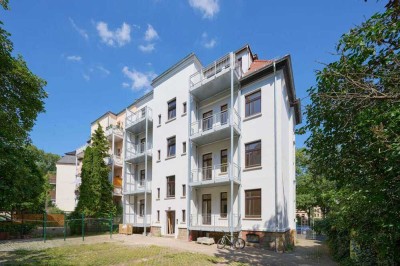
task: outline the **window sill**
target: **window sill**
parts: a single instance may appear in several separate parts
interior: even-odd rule
[[[181,156],[184,156],[188,153],[182,153]]]
[[[186,222],[182,222],[179,224],[186,224]]]
[[[160,198],[157,198],[156,201],[160,201]]]
[[[187,115],[187,113],[184,113],[180,116],[183,117]]]
[[[262,166],[255,166],[251,167],[245,168],[244,167],[243,172],[255,170],[259,170],[262,169]]]
[[[162,162],[161,161],[161,160],[157,160],[156,163]]]
[[[175,154],[174,156],[170,156],[165,158],[165,160],[169,160],[177,157],[176,156]]]
[[[159,124],[158,123],[157,128],[161,127],[161,124]]]
[[[166,121],[165,124],[167,124],[177,119],[176,118],[175,116],[174,118],[172,118]]]
[[[219,218],[219,220],[227,220],[229,218]]]
[[[174,197],[168,197],[164,198],[164,200],[172,200],[176,198]]]
[[[226,172],[220,172],[218,175],[221,176],[229,174]]]
[[[249,220],[258,221],[262,221],[262,218],[242,218],[242,220]]]
[[[183,199],[186,199],[186,196],[182,196],[179,198]]]
[[[250,116],[244,118],[243,121],[243,122],[257,118],[262,116],[262,113],[256,113],[258,114],[254,114]]]

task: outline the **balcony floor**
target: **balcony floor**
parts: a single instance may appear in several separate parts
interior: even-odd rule
[[[140,189],[129,191],[123,191],[123,195],[137,195],[144,194],[146,192],[149,194],[151,194],[151,190],[150,188],[145,191],[144,189]]]
[[[205,131],[201,131],[197,133],[191,135],[191,140],[195,143],[200,146],[206,144],[216,142],[225,139],[230,138],[230,127],[229,123],[224,124],[226,125],[217,126]],[[236,136],[240,135],[240,131],[238,127],[235,125],[233,126],[234,130],[234,136]]]
[[[138,121],[126,127],[125,130],[126,130],[135,134],[142,132],[144,132],[146,127],[146,120],[147,119],[143,118]],[[152,123],[153,123],[152,119],[148,119],[148,125],[151,130],[152,127]]]
[[[227,175],[226,177],[213,179],[211,180],[202,180],[195,182],[191,182],[188,184],[192,187],[209,187],[222,186],[229,185],[230,183],[229,177]],[[233,180],[234,184],[238,185],[240,184],[240,180],[236,179]]]
[[[131,157],[126,159],[126,163],[127,162],[134,164],[144,163],[145,161],[145,153],[141,153],[143,154],[140,154],[136,156]],[[148,160],[152,160],[152,154],[150,153],[148,153]]]
[[[225,233],[229,232],[230,229],[229,226],[222,226],[204,225],[199,225],[195,226],[189,226],[189,230],[202,231],[219,232],[225,232]],[[237,232],[241,231],[241,226],[237,226],[233,228],[234,233],[235,232]]]

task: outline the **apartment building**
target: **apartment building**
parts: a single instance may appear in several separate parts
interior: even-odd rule
[[[272,246],[277,237],[286,242],[295,231],[295,126],[301,122],[300,102],[296,97],[292,72],[290,55],[274,60],[259,60],[247,44],[238,50],[229,53],[204,68],[195,54],[190,54],[151,81],[154,89],[117,114],[108,112],[92,123],[91,132],[95,130],[98,122],[102,125],[110,142],[110,180],[114,185],[114,197],[123,204],[124,223],[132,224],[137,232],[150,232],[154,235],[174,236],[184,239],[194,239],[199,236],[214,236],[222,232],[239,232],[246,241]]]
[[[72,152],[67,152],[61,159],[57,161],[56,166],[56,172],[55,187],[56,191],[55,196],[55,203],[57,207],[64,211],[70,212],[74,210],[77,202],[76,192],[77,165],[77,161],[76,152],[74,151]]]

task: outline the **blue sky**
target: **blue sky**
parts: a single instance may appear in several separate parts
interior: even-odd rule
[[[60,154],[77,148],[89,138],[90,123],[108,110],[118,112],[149,90],[150,80],[191,52],[195,52],[204,66],[230,51],[235,50],[248,43],[260,59],[271,59],[291,53],[297,94],[307,104],[307,89],[315,83],[314,71],[321,68],[320,62],[328,63],[334,60],[334,47],[341,35],[376,12],[383,10],[384,2],[356,0],[314,1],[186,0],[122,0],[118,1],[98,0],[94,1],[10,0],[10,11],[0,11],[0,17],[14,44],[15,53],[22,54],[30,69],[48,82],[46,89],[49,95],[45,102],[46,113],[40,114],[31,135],[34,144],[45,151]],[[297,136],[297,147],[302,146],[306,136]]]

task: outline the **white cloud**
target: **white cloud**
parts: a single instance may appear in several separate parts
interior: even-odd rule
[[[144,89],[146,91],[150,90],[151,88],[151,82],[156,76],[157,75],[153,72],[145,72],[147,73],[137,71],[134,69],[130,70],[126,65],[122,70],[123,74],[129,79],[131,80],[131,84],[129,84],[125,82],[121,85],[124,87],[129,87],[134,90],[137,91]]]
[[[131,29],[129,25],[124,22],[121,26],[122,27],[118,28],[114,31],[108,29],[108,27],[107,23],[101,21],[97,23],[96,28],[100,37],[102,41],[103,42],[110,46],[120,46],[120,47],[125,45],[131,41],[130,33]]]
[[[123,82],[122,85],[122,87],[126,88],[130,87],[130,84],[126,82]]]
[[[86,74],[84,74],[82,75],[85,80],[88,81],[90,80],[90,76]]]
[[[146,29],[145,36],[145,40],[147,41],[151,41],[155,40],[159,38],[157,31],[151,26],[153,25],[148,24],[147,31]]]
[[[107,76],[111,73],[110,71],[102,66],[97,66],[96,68],[100,71]]]
[[[83,59],[82,58],[81,56],[71,55],[72,56],[67,56],[66,58],[68,61],[79,62]]]
[[[69,18],[69,20],[72,26],[84,39],[88,40],[89,38],[89,37],[86,31],[83,29],[77,26],[72,18]]]
[[[139,45],[138,48],[143,52],[151,52],[155,49],[155,45],[154,43],[150,43],[146,45]]]
[[[211,38],[211,39],[209,38],[207,33],[205,31],[202,35],[202,44],[205,48],[210,49],[214,47],[217,43],[216,38]]]
[[[201,12],[203,13],[203,18],[207,18],[210,19],[214,17],[219,11],[220,9],[219,4],[219,0],[189,0],[189,3],[192,8],[197,9]]]

